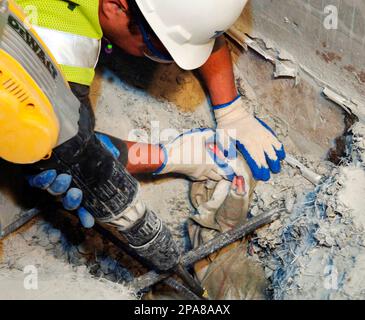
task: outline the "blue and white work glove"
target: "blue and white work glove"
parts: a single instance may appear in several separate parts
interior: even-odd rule
[[[223,179],[232,181],[235,176],[247,177],[247,172],[243,158],[238,157],[238,153],[235,146],[234,141],[224,148],[219,136],[214,129],[204,129],[194,129],[184,133],[179,136],[170,143],[165,145],[161,145],[165,155],[165,160],[163,164],[154,174],[178,173],[186,176],[195,181],[201,181],[208,180],[219,181]]]
[[[64,173],[58,174],[56,170],[53,169],[44,171],[34,176],[27,177],[30,186],[38,188],[43,190],[47,190],[50,194],[56,197],[61,197],[63,206],[67,211],[74,211],[76,210],[81,223],[86,228],[91,228],[95,225],[95,220],[91,213],[81,206],[83,198],[83,191],[77,188],[70,188],[72,181],[72,176]],[[118,158],[120,153],[107,136],[99,133],[95,134],[104,147],[112,153],[115,158]]]
[[[271,172],[275,174],[281,172],[281,166],[280,161],[285,159],[285,152],[283,144],[279,141],[272,129],[265,123],[245,110],[242,98],[239,95],[236,99],[229,103],[222,105],[218,105],[213,107],[217,123],[217,131],[232,138],[236,143],[237,148],[247,162],[252,172],[253,176],[256,180],[269,181]]]

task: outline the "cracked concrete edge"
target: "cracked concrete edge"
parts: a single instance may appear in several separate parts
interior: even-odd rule
[[[359,120],[365,123],[365,101],[360,101],[361,97],[356,97],[350,94],[344,92],[334,84],[330,84],[325,82],[313,71],[301,64],[297,62],[291,54],[284,50],[279,48],[279,46],[272,41],[267,39],[263,36],[258,34],[243,34],[233,26],[227,33],[236,43],[246,50],[249,48],[257,53],[266,60],[273,64],[275,68],[273,74],[275,78],[288,77],[295,79],[295,84],[298,84],[301,78],[308,78],[315,83],[321,93],[329,100],[343,108],[346,113],[353,114],[359,118]]]

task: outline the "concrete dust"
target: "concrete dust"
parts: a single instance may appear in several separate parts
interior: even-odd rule
[[[354,167],[346,167],[341,170],[341,174],[343,179],[344,180],[340,182],[343,183],[343,189],[338,193],[339,201],[347,207],[352,209],[352,213],[354,218],[354,222],[360,226],[365,227],[365,215],[364,211],[365,205],[365,172],[362,168]]]
[[[105,277],[107,259],[92,262],[89,254],[80,246],[72,245],[60,231],[41,219],[36,219],[35,223],[19,232],[9,236],[3,241],[4,249],[0,265],[0,299],[82,299],[114,299],[136,299],[132,292],[119,284],[123,279],[121,275],[118,281],[110,280]],[[93,244],[93,254],[98,255],[101,251]],[[99,274],[95,273],[96,264],[101,270]],[[90,273],[91,265],[94,270],[94,276]],[[115,261],[114,272],[117,271],[117,265]]]

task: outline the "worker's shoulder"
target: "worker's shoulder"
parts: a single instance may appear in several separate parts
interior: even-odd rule
[[[32,21],[30,22],[36,25],[47,28],[80,35],[98,39],[102,37],[102,32],[99,20],[98,10],[99,6],[99,0],[75,0],[71,1],[59,0],[15,0],[16,3],[22,8]]]

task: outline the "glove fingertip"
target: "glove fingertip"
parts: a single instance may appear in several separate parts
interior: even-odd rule
[[[267,162],[269,167],[272,173],[273,172],[275,174],[279,173],[281,171],[281,167],[280,160],[278,159],[274,160],[272,159],[265,153],[266,162]]]
[[[68,174],[62,174],[58,175],[54,182],[47,188],[47,191],[51,194],[57,196],[55,195],[60,195],[66,192],[70,186],[72,181],[72,176]]]
[[[83,198],[83,194],[81,190],[77,188],[71,188],[67,193],[65,197],[62,200],[63,205],[65,209],[71,211],[77,209],[81,204]]]
[[[84,208],[82,207],[78,209],[78,216],[83,227],[88,229],[92,228],[95,224],[95,220],[94,218],[89,211],[88,211]]]
[[[53,170],[47,170],[42,172],[37,175],[29,177],[28,182],[29,182],[31,186],[36,187],[42,189],[46,189],[53,183],[57,176],[57,174],[56,170],[52,169]]]
[[[269,181],[271,177],[269,168],[262,167],[254,170],[251,169],[253,176],[256,181],[261,181],[265,182]]]
[[[286,158],[286,154],[285,149],[283,144],[280,150],[276,150],[275,148],[275,151],[279,160],[281,161],[285,159]]]
[[[261,173],[260,174],[260,178],[258,180],[265,182],[269,181],[271,177],[269,168],[267,168],[263,167],[265,168],[260,168]]]

